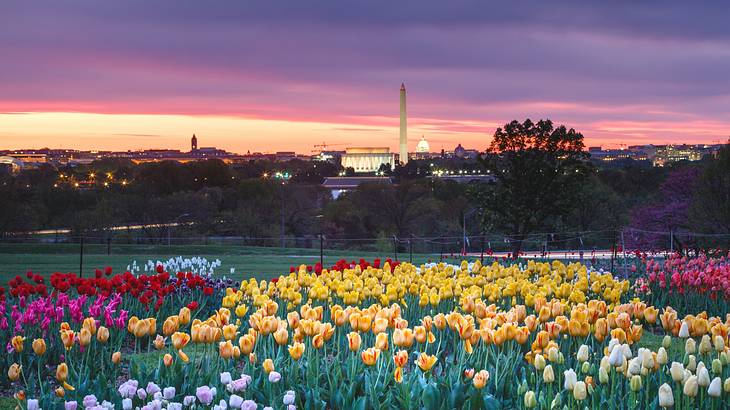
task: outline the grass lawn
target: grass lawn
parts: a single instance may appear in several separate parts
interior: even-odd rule
[[[110,266],[117,272],[123,272],[135,259],[138,265],[143,265],[149,260],[166,260],[172,257],[181,256],[185,257],[202,256],[211,260],[220,259],[223,266],[216,271],[221,274],[228,274],[231,268],[235,268],[234,278],[270,278],[289,271],[290,265],[313,264],[319,261],[319,249],[246,247],[219,245],[178,246],[154,245],[113,245],[109,256],[105,245],[85,245],[83,275],[93,275],[94,269]],[[55,272],[79,272],[79,244],[0,244],[0,283],[4,284],[15,275],[21,275],[29,270],[46,275]],[[362,257],[370,261],[378,257],[385,258],[392,257],[392,253],[384,253],[353,251],[326,251],[324,257],[324,266],[330,266],[340,259],[357,260]],[[414,262],[419,264],[432,260],[438,260],[439,255],[421,255],[414,255]],[[399,254],[399,258],[407,260],[409,254]]]

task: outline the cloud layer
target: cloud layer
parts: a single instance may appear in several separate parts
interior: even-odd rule
[[[427,138],[453,145],[460,141],[483,148],[495,127],[514,118],[550,118],[584,132],[589,143],[704,142],[726,139],[730,132],[730,26],[726,25],[727,4],[720,1],[695,4],[682,1],[646,2],[556,2],[408,1],[335,2],[331,1],[178,1],[71,2],[13,0],[0,4],[0,51],[0,112],[66,112],[206,116],[299,123],[268,144],[276,149],[309,148],[311,134],[287,135],[305,124],[325,124],[322,136],[348,143],[370,129],[376,142],[396,145],[389,135],[397,125],[397,89],[402,80],[409,88],[409,113],[414,132],[428,133]],[[33,137],[41,145],[54,136],[17,128],[4,139]],[[106,145],[104,133],[156,134],[146,129],[116,131],[113,125],[98,131],[98,146]],[[243,136],[229,148],[241,151],[257,142]],[[231,135],[211,134],[209,140],[222,142]],[[241,121],[239,135],[247,135],[246,122]]]

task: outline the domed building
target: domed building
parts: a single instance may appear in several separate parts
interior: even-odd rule
[[[425,138],[425,136],[422,136],[416,147],[416,153],[419,154],[424,154],[430,152],[430,148],[429,144]]]
[[[463,145],[459,144],[458,145],[454,150],[454,156],[458,158],[464,158],[466,155],[466,150],[461,146]]]

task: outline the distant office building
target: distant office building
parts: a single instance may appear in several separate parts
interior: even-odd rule
[[[681,161],[698,161],[702,159],[702,154],[697,146],[683,145],[667,145],[665,146],[657,147],[655,156],[653,159],[654,166],[664,166],[670,163]]]
[[[287,162],[296,158],[297,158],[297,156],[296,152],[292,151],[280,151],[275,153],[275,161],[280,162]]]
[[[191,151],[196,151],[198,148],[198,143],[197,138],[195,134],[194,133],[191,139]]]
[[[40,164],[44,164],[49,162],[49,156],[45,153],[32,153],[16,152],[9,155],[27,165],[30,164],[36,165]]]

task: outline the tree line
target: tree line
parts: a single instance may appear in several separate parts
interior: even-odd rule
[[[85,166],[57,169],[43,167],[0,177],[0,235],[7,237],[41,229],[70,228],[73,236],[128,238],[163,243],[171,237],[202,236],[232,236],[250,239],[253,245],[276,245],[280,238],[316,238],[366,240],[386,247],[391,238],[429,238],[489,235],[509,238],[507,249],[516,255],[531,236],[540,232],[615,231],[629,226],[646,232],[673,231],[677,247],[707,246],[698,238],[688,241],[681,233],[730,234],[730,148],[724,147],[716,159],[653,168],[628,165],[617,169],[601,169],[591,164],[580,133],[547,120],[511,122],[496,131],[484,156],[475,162],[454,161],[438,165],[492,174],[494,182],[462,184],[437,178],[428,178],[430,161],[411,161],[408,166],[390,171],[394,184],[367,183],[334,199],[320,184],[324,178],[344,171],[336,164],[295,160],[284,163],[256,161],[230,165],[215,159],[186,163],[164,162],[139,164],[120,159],[104,159]],[[666,237],[629,238],[636,248],[666,247]],[[143,225],[143,229],[132,232],[111,230],[112,226]],[[285,170],[288,178],[276,177]],[[727,246],[727,240],[712,243]],[[77,187],[75,181],[86,181]]]

